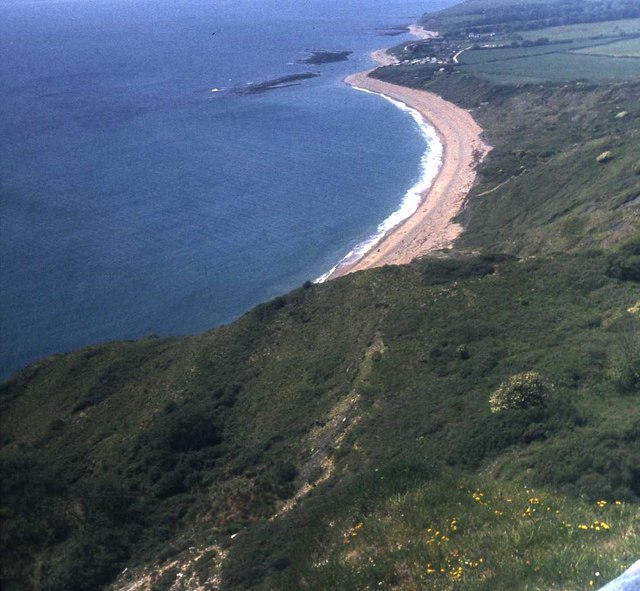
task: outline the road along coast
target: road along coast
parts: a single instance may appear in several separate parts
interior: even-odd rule
[[[432,251],[450,247],[462,231],[462,227],[453,221],[460,211],[476,177],[476,166],[492,148],[482,140],[482,130],[469,112],[429,92],[388,83],[369,77],[370,70],[348,76],[344,81],[355,88],[382,95],[418,112],[425,121],[434,128],[442,145],[442,164],[432,184],[423,190],[419,206],[413,214],[395,226],[358,260],[340,263],[325,279],[332,279],[352,272],[390,264],[405,264],[417,257]],[[372,53],[372,57],[381,65],[393,63],[393,58],[383,50]]]

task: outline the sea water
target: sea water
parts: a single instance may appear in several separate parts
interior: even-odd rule
[[[412,0],[45,0],[0,0],[0,374],[3,378],[40,357],[100,341],[197,332],[234,319],[258,303],[324,274],[350,253],[362,251],[407,204],[417,184],[425,181],[426,136],[410,113],[372,94],[360,93],[341,82],[346,74],[372,67],[368,51],[411,39],[377,35],[377,28],[414,22],[422,12],[446,5]],[[308,70],[321,76],[261,94],[240,96],[233,91],[250,84]],[[315,66],[298,63],[310,49],[353,50],[349,61]]]
[[[398,207],[386,218],[378,224],[376,231],[372,233],[365,239],[359,242],[327,272],[320,276],[316,281],[323,282],[333,276],[334,272],[343,268],[348,268],[359,261],[363,256],[376,246],[381,239],[396,226],[416,212],[426,191],[430,188],[442,165],[443,151],[443,146],[434,127],[424,119],[420,112],[404,103],[385,95],[379,95],[401,110],[410,114],[424,138],[425,142],[425,150],[422,156],[420,172],[418,179],[405,193]],[[353,86],[355,90],[371,94],[377,94],[365,89]]]

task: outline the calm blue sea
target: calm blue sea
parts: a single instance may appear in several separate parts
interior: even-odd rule
[[[406,192],[418,179],[426,142],[412,116],[379,97],[355,91],[341,83],[345,74],[370,67],[368,51],[410,38],[378,36],[375,28],[412,22],[422,13],[452,2],[441,0],[0,0],[0,376],[5,377],[37,358],[99,341],[197,332],[231,320],[258,303],[324,274],[398,208]],[[308,69],[322,75],[292,87],[252,96],[236,96],[229,89]],[[350,61],[311,67],[295,62],[310,49],[354,50]]]

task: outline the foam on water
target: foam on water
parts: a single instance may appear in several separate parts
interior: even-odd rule
[[[333,267],[326,273],[316,279],[316,283],[324,282],[338,269],[347,267],[354,264],[369,252],[393,229],[416,212],[425,194],[429,190],[441,167],[442,163],[443,146],[434,128],[423,117],[420,112],[399,101],[380,93],[376,93],[353,85],[355,90],[380,96],[388,101],[401,110],[410,114],[416,123],[426,143],[427,148],[421,159],[421,174],[419,179],[405,194],[398,208],[382,222],[378,226],[374,234],[358,244],[351,250]]]

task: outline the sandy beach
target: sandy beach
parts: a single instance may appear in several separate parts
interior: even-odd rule
[[[491,149],[481,138],[482,130],[469,112],[429,92],[395,85],[368,77],[369,71],[349,75],[344,81],[353,87],[384,95],[403,103],[418,112],[435,129],[443,147],[442,165],[430,188],[422,196],[421,202],[416,212],[387,233],[374,247],[355,263],[348,265],[339,265],[328,278],[330,279],[357,271],[389,264],[405,264],[417,257],[439,249],[450,247],[463,228],[452,220],[460,211],[476,177],[475,167]],[[390,65],[396,59],[381,50],[373,53],[372,57],[381,65]],[[433,34],[424,30],[425,36]]]

